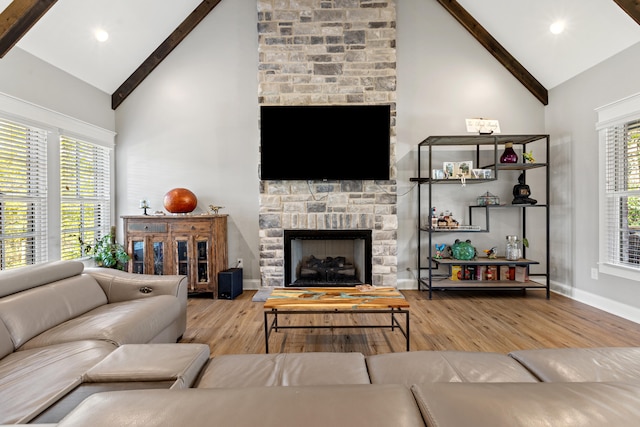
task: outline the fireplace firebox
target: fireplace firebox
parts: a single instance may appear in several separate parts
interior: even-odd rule
[[[360,284],[370,284],[372,276],[372,230],[284,230],[284,256],[285,286],[295,287],[334,286],[354,286]]]

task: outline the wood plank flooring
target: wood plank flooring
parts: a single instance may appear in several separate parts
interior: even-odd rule
[[[411,350],[448,350],[487,351],[503,353],[519,349],[545,348],[625,346],[640,346],[640,325],[557,294],[552,294],[549,300],[539,290],[482,292],[468,291],[435,291],[431,301],[425,291],[401,291],[410,303],[410,323]],[[212,355],[247,353],[265,353],[263,303],[250,301],[256,291],[247,290],[235,300],[217,300],[202,298],[189,298],[187,312],[187,329],[181,342],[208,343]],[[366,355],[393,352],[405,351],[405,338],[400,332],[383,329],[296,329],[272,332],[269,342],[270,352],[320,352],[325,351],[360,352]],[[349,323],[373,324],[389,322],[380,315],[357,314],[329,315],[314,315],[280,316],[281,322],[302,325],[320,322],[327,325]]]

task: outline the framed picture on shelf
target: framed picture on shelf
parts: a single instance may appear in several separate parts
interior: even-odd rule
[[[456,171],[456,163],[454,162],[443,162],[443,170],[445,175],[445,179],[449,178],[454,178],[454,174]]]
[[[433,169],[432,172],[432,179],[438,179],[436,180],[446,179],[445,172],[443,169]]]
[[[484,179],[485,177],[484,170],[482,169],[472,169],[472,178],[475,179]]]
[[[459,178],[472,178],[473,161],[463,161],[461,162],[456,163],[456,177]]]

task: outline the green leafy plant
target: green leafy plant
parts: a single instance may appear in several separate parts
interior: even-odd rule
[[[120,270],[125,270],[126,264],[130,259],[130,257],[123,246],[115,241],[115,234],[108,234],[96,240],[96,244],[87,251],[95,261],[97,265],[101,267],[112,268]]]

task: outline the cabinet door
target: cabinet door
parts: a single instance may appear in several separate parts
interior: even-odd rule
[[[174,244],[173,246],[174,250],[174,254],[175,274],[184,275],[190,277],[190,260],[193,250],[190,244],[190,240],[189,236],[175,236]]]
[[[131,272],[141,274],[148,274],[161,275],[166,274],[171,271],[170,266],[166,257],[166,240],[164,236],[147,236],[130,236],[128,244],[128,250],[131,255],[129,270]]]
[[[211,241],[209,236],[201,235],[194,235],[178,234],[173,236],[174,240],[173,246],[174,252],[175,274],[186,275],[189,281],[189,292],[193,293],[210,292],[214,292],[212,281],[211,252]]]
[[[166,241],[164,237],[150,237],[148,246],[150,250],[148,255],[150,263],[150,274],[159,275],[170,273],[170,266],[167,257],[166,258],[167,246]]]
[[[195,242],[197,256],[196,264],[197,262],[197,275],[196,279],[199,284],[206,284],[209,289],[210,277],[210,249],[211,251],[209,238],[196,237]]]
[[[128,246],[129,246],[128,251],[132,259],[129,262],[129,272],[141,274],[145,274],[145,237],[131,237]]]

